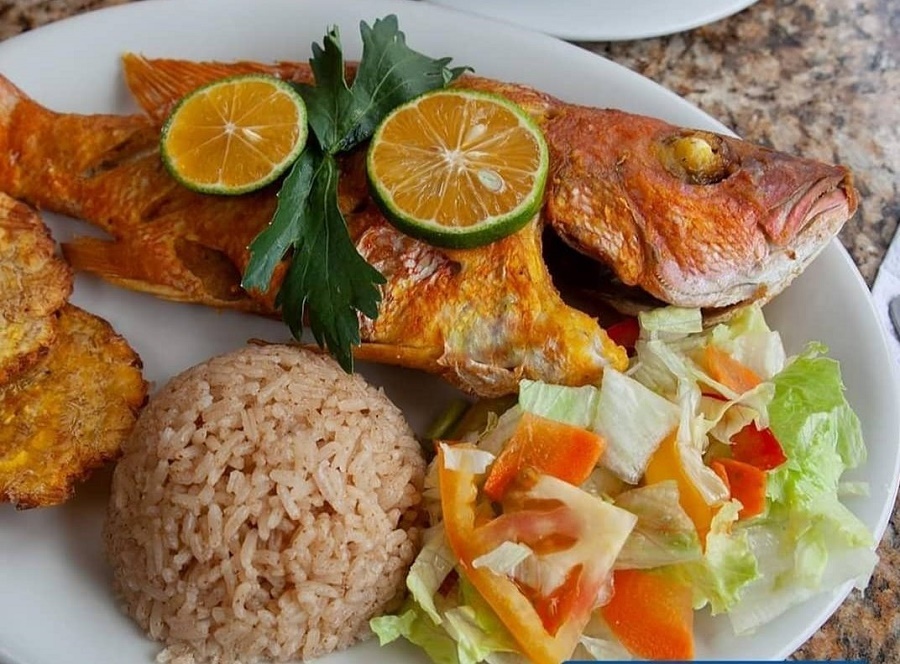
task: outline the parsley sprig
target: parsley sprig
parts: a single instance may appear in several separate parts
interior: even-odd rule
[[[337,185],[340,170],[336,155],[353,149],[369,139],[389,111],[423,93],[446,85],[464,72],[466,67],[448,68],[450,58],[432,59],[409,48],[393,14],[368,25],[360,22],[363,51],[352,85],[348,85],[338,29],[334,26],[325,35],[322,46],[313,43],[311,63],[316,85],[297,85],[306,104],[311,136],[307,147],[291,167],[280,188],[276,210],[271,222],[250,244],[250,259],[243,277],[243,288],[267,291],[277,265],[286,258],[289,262],[285,277],[275,301],[295,338],[301,337],[305,312],[313,335],[320,347],[326,347],[348,373],[353,369],[352,347],[360,342],[358,312],[376,319],[381,298],[379,287],[386,279],[356,251],[337,201]]]

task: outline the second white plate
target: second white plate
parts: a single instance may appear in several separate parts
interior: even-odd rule
[[[427,0],[432,2],[466,12],[500,20],[516,25],[570,40],[595,41],[612,41],[648,38],[677,33],[704,25],[732,15],[753,4],[756,0],[619,0],[555,0],[551,3],[544,0]]]

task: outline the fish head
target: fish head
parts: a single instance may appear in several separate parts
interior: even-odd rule
[[[848,168],[793,156],[732,137],[707,131],[673,126],[661,120],[609,110],[579,108],[566,109],[546,123],[553,167],[545,210],[549,224],[572,247],[606,264],[623,284],[640,287],[662,302],[680,306],[719,308],[752,301],[768,301],[801,272],[854,213],[858,202]]]

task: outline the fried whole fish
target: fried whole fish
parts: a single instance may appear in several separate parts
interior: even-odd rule
[[[783,290],[810,262],[855,212],[859,201],[847,167],[796,157],[712,132],[677,127],[656,118],[570,104],[528,87],[467,75],[454,85],[503,95],[523,107],[541,127],[549,144],[551,169],[543,218],[568,245],[609,267],[622,285],[637,286],[665,304],[713,309],[767,301]],[[167,59],[148,59],[130,53],[123,58],[126,81],[136,100],[147,114],[160,124],[178,100],[201,84],[235,73],[267,73],[300,83],[314,83],[309,66],[302,63],[199,63]]]
[[[369,200],[359,154],[342,164],[341,204],[358,251],[388,278],[377,320],[361,319],[363,341],[356,357],[430,370],[471,392],[491,396],[513,391],[522,376],[573,385],[596,382],[606,366],[625,367],[626,357],[592,318],[563,303],[541,256],[541,229],[545,223],[579,251],[605,261],[624,284],[639,286],[666,303],[719,308],[774,296],[806,265],[857,206],[849,173],[842,167],[788,157],[743,142],[614,111],[573,106],[530,88],[467,76],[458,85],[503,94],[524,107],[543,128],[551,149],[551,173],[543,216],[515,235],[488,247],[456,252],[439,250],[403,236],[386,223]],[[36,104],[4,78],[0,83],[0,147],[15,157],[0,165],[0,189],[37,205],[87,221],[107,231],[114,240],[81,239],[64,247],[71,264],[119,284],[172,299],[273,314],[272,292],[247,294],[239,286],[249,242],[269,220],[275,203],[272,189],[236,199],[205,196],[186,191],[167,176],[156,152],[159,126],[173,103],[200,84],[242,71],[269,72],[294,81],[311,82],[307,64],[199,63],[125,57],[126,79],[147,116],[78,116],[55,113]]]

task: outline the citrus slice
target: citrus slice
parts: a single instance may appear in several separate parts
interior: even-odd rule
[[[274,77],[262,75],[243,75],[219,80],[199,88],[185,96],[173,110],[163,127],[160,146],[162,159],[170,173],[185,186],[199,192],[236,195],[256,190],[275,180],[298,156],[305,146],[308,132],[306,106],[301,96],[290,84]]]
[[[393,110],[376,130],[368,151],[367,170],[372,192],[387,218],[405,233],[441,247],[471,248],[497,240],[516,231],[533,218],[540,208],[548,170],[548,149],[541,131],[524,110],[503,97],[467,90],[443,89],[419,97]]]

